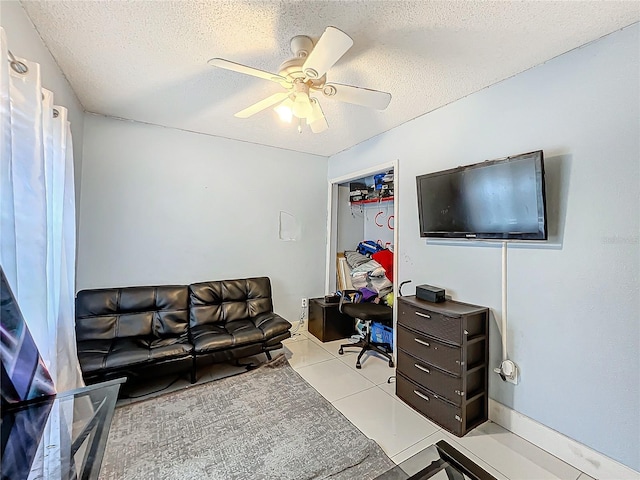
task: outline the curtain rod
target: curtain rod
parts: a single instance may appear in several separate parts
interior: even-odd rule
[[[24,74],[28,72],[28,67],[22,62],[17,60],[10,50],[8,50],[8,54],[9,60],[8,60],[12,69],[16,72],[20,74]]]
[[[26,74],[28,71],[28,67],[22,62],[17,60],[10,50],[7,50],[9,59],[8,60],[12,69],[20,74]],[[53,107],[53,118],[57,118],[59,115],[59,110]],[[43,97],[44,99],[44,94]]]

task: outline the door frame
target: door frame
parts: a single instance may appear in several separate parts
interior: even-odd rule
[[[395,346],[397,309],[398,287],[398,280],[399,221],[399,162],[397,159],[390,162],[379,164],[334,178],[328,179],[327,232],[326,265],[325,272],[325,294],[331,294],[331,280],[333,276],[335,282],[336,269],[337,237],[338,186],[338,185],[393,169],[394,175],[394,207],[393,211],[394,219],[393,244],[394,252],[393,275],[394,280],[393,285],[394,300],[393,304],[394,332],[394,351],[393,356],[395,362],[396,356],[396,350]]]

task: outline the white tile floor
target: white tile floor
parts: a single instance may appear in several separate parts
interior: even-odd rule
[[[357,349],[346,350],[343,356],[337,354],[341,341],[323,343],[306,331],[302,330],[285,342],[284,352],[293,368],[322,395],[366,435],[376,441],[392,460],[399,463],[439,440],[445,440],[483,468],[500,480],[542,480],[550,479],[573,480],[588,480],[592,478],[492,422],[488,422],[475,429],[462,438],[455,437],[413,410],[395,396],[395,384],[386,382],[395,372],[383,358],[370,354],[363,357],[362,370],[355,369]]]
[[[283,350],[271,352],[273,356],[284,353],[292,367],[312,386],[368,437],[376,441],[394,462],[399,463],[440,440],[445,440],[473,461],[500,480],[590,480],[594,479],[492,422],[481,425],[462,438],[455,437],[410,408],[395,395],[395,383],[386,381],[396,373],[386,359],[370,354],[363,357],[361,370],[354,367],[359,348],[346,349],[343,355],[338,355],[339,346],[347,340],[323,343],[304,329],[297,334],[285,341]],[[187,374],[176,377],[168,377],[136,385],[132,393],[134,398],[120,398],[118,406],[173,391],[189,388],[190,384]],[[225,364],[202,365],[198,372],[198,384],[242,372],[243,368]],[[259,362],[265,361],[262,354],[252,360]]]

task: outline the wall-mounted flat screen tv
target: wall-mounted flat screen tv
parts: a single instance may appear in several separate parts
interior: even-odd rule
[[[418,211],[421,237],[518,240],[547,240],[547,228],[543,151],[535,151],[502,159],[493,160],[418,176],[417,181]]]

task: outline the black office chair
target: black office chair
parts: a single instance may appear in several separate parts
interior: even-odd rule
[[[341,292],[339,307],[339,311],[344,314],[354,319],[363,321],[366,325],[366,330],[365,337],[360,340],[356,343],[345,344],[341,345],[338,353],[343,356],[344,352],[343,347],[357,347],[361,349],[356,362],[356,368],[360,370],[361,366],[360,361],[365,352],[372,350],[384,356],[389,362],[389,367],[394,367],[394,363],[391,355],[392,347],[389,343],[382,343],[371,341],[371,323],[375,322],[392,327],[393,321],[393,312],[391,308],[381,304],[361,302],[362,296],[361,292],[354,290],[345,290]]]

